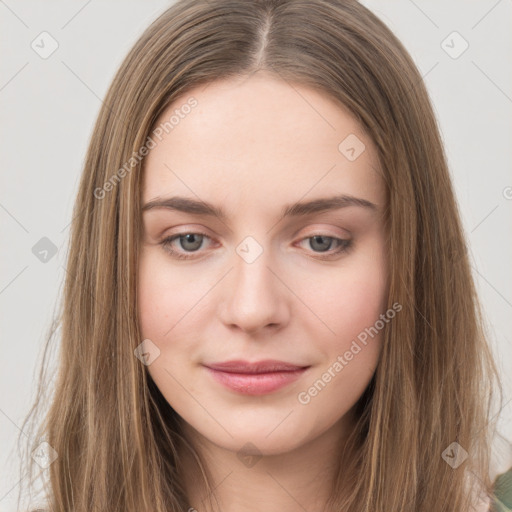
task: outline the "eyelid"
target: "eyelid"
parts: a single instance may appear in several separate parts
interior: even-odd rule
[[[293,237],[298,236],[304,229],[307,234],[301,235],[303,237],[313,236],[317,235],[328,236],[335,238],[342,238],[346,237],[350,238],[352,235],[350,231],[346,229],[342,228],[338,228],[339,231],[343,231],[343,233],[338,232],[336,233],[333,232],[334,227],[325,227],[325,224],[314,224],[305,228],[298,229]],[[312,233],[308,235],[307,233]]]

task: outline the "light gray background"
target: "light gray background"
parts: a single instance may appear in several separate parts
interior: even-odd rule
[[[171,2],[159,0],[101,1],[0,1],[0,31],[2,58],[0,63],[1,157],[0,215],[2,242],[0,284],[2,351],[0,414],[0,511],[14,511],[18,474],[14,442],[33,395],[36,366],[63,281],[71,211],[90,134],[103,98],[116,69],[138,36]],[[512,115],[512,0],[451,1],[369,0],[362,2],[375,12],[405,44],[423,75],[439,121],[472,255],[474,274],[490,330],[492,343],[502,368],[506,394],[499,430],[512,441],[512,353],[511,317],[512,313],[512,176],[511,169]],[[44,60],[30,47],[42,31],[48,31],[60,46],[51,56]],[[447,54],[441,43],[455,30],[469,43],[469,48],[456,59]],[[44,264],[32,252],[33,245],[46,236],[59,248],[57,254]],[[461,40],[451,37],[444,43],[460,50]]]

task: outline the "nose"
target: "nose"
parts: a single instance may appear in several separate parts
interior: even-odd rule
[[[234,268],[224,280],[219,301],[219,315],[223,323],[231,329],[237,328],[246,333],[255,333],[269,329],[278,330],[288,323],[289,317],[289,304],[290,292],[283,282],[286,280],[279,276],[279,271],[275,269],[266,250],[254,261],[249,263],[236,253],[233,258]]]

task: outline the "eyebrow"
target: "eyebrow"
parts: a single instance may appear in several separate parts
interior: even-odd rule
[[[374,211],[378,210],[377,205],[365,199],[359,198],[349,195],[338,195],[330,197],[316,199],[305,202],[299,202],[285,206],[282,210],[281,214],[282,218],[289,217],[297,217],[354,206]],[[222,208],[207,202],[184,197],[175,196],[166,198],[156,198],[146,203],[141,210],[144,212],[152,209],[163,208],[196,215],[217,217],[225,222],[228,216]]]

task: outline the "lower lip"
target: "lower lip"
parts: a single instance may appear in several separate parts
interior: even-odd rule
[[[239,393],[250,395],[262,395],[276,391],[290,384],[295,381],[303,375],[307,368],[303,368],[292,371],[286,371],[256,374],[252,374],[230,373],[206,367],[214,379],[230,389]]]

